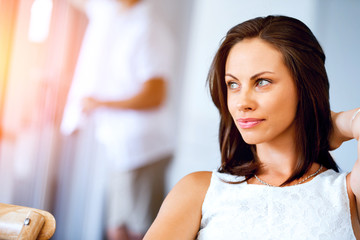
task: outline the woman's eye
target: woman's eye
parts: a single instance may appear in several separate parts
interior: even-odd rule
[[[271,83],[269,82],[271,81],[269,81],[265,79],[260,79],[257,83],[258,86],[261,87],[265,86]]]
[[[230,82],[229,81],[228,86],[230,89],[235,89],[239,87],[240,86],[236,83],[234,82]]]

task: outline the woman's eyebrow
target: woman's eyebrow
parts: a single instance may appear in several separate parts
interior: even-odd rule
[[[226,72],[225,77],[228,76],[237,80],[238,80],[236,77],[231,74],[227,73]]]
[[[274,72],[268,71],[263,71],[258,73],[257,73],[250,78],[252,80],[253,80],[266,73],[274,74]],[[238,80],[235,76],[229,73],[227,73],[226,72],[225,77],[228,76],[237,80]]]
[[[253,80],[266,73],[274,74],[274,72],[268,71],[262,71],[264,72],[260,72],[254,75],[249,79],[252,79]]]

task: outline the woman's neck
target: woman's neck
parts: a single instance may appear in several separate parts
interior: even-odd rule
[[[293,173],[296,167],[297,162],[299,157],[295,146],[295,142],[288,141],[288,143],[284,143],[280,145],[277,145],[266,143],[256,145],[256,150],[258,158],[262,165],[259,171],[256,175],[261,179],[266,182],[276,186],[279,186],[287,180]],[[301,179],[309,175],[315,173],[319,169],[320,165],[316,163],[313,163],[309,170]],[[247,182],[250,183],[261,184],[254,177]],[[298,180],[293,180],[295,181],[286,185],[291,185],[295,182],[298,182]],[[326,170],[324,167],[322,171]]]
[[[272,175],[283,177],[288,177],[292,174],[295,167],[298,159],[298,155],[296,150],[295,143],[290,141],[282,144],[274,144],[264,143],[256,145],[256,150],[259,161],[263,164],[259,173],[259,174]]]

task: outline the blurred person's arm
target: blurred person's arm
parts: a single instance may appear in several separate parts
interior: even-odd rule
[[[128,99],[115,101],[102,101],[95,98],[90,97],[83,99],[83,108],[84,112],[89,113],[94,110],[101,107],[117,109],[123,109],[144,110],[158,107],[165,101],[166,97],[166,81],[161,78],[152,78],[144,83],[141,90],[135,95]]]
[[[165,199],[157,216],[157,217],[143,239],[146,240],[193,240],[195,239],[200,228],[202,212],[202,205],[208,188],[210,183],[211,172],[196,172],[186,176],[178,182]]]

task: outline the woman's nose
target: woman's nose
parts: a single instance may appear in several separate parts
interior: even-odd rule
[[[241,89],[243,90],[239,93],[237,105],[236,105],[238,110],[246,112],[247,111],[251,111],[255,110],[256,106],[256,104],[253,93],[250,91],[245,89]]]

